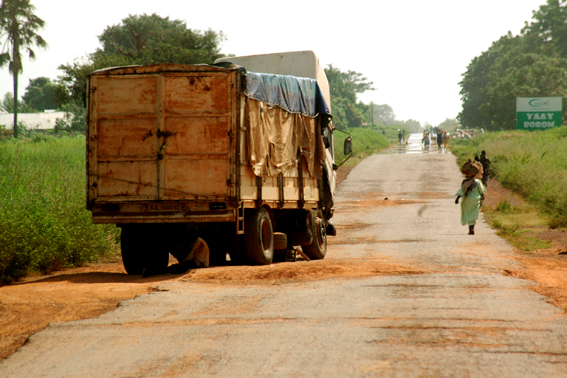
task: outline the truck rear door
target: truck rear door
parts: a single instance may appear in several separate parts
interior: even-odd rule
[[[236,145],[238,110],[237,71],[223,70],[201,66],[157,65],[92,74],[90,80],[88,147],[88,201],[91,205],[101,202],[205,201],[222,202],[233,201],[236,197],[236,170],[237,156]],[[187,206],[175,207],[171,209],[188,210]],[[138,211],[148,210],[141,206]]]

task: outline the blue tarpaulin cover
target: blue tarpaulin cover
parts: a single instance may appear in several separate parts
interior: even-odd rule
[[[280,107],[291,113],[295,113],[310,117],[315,117],[320,114],[331,115],[331,111],[326,103],[319,87],[315,79],[283,75],[271,74],[247,72],[246,88],[244,92],[246,96],[265,103],[271,106]]]

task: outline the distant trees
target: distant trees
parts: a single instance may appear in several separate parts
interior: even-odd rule
[[[396,122],[395,115],[392,107],[387,104],[382,104],[380,105],[371,103],[369,111],[370,118],[370,122],[377,125],[388,125],[392,124]]]
[[[131,15],[122,20],[121,24],[107,27],[99,37],[102,47],[96,50],[92,55],[93,62],[108,62],[114,65],[169,63],[183,63],[187,64],[202,63],[211,63],[222,56],[220,52],[220,44],[225,38],[222,32],[216,32],[210,29],[203,32],[188,29],[185,22],[161,17],[156,14]]]
[[[330,87],[333,117],[333,123],[338,127],[360,127],[366,119],[365,115],[368,111],[369,106],[357,101],[357,95],[365,92],[369,90],[374,90],[372,82],[368,82],[366,78],[359,73],[352,71],[343,72],[330,64],[325,70]]]
[[[61,84],[52,82],[51,79],[44,77],[40,77],[30,80],[21,101],[18,102],[18,113],[28,113],[41,112],[48,109],[60,109],[67,99],[65,89]],[[13,114],[15,107],[15,101],[12,93],[7,92],[4,97],[4,103],[0,105],[0,109]]]
[[[7,112],[10,113],[14,113],[15,109],[15,101],[13,96],[11,92],[7,92],[4,97],[4,100],[2,105],[2,109]],[[33,113],[39,111],[31,107],[24,102],[19,102],[18,105],[18,113]]]
[[[4,97],[1,109],[9,113],[13,113],[14,109],[14,100],[13,95],[9,92],[7,92]]]
[[[188,64],[211,63],[223,56],[220,52],[220,45],[225,39],[224,34],[210,29],[203,32],[187,28],[186,22],[178,20],[171,20],[167,17],[161,17],[156,14],[131,15],[124,19],[117,25],[108,26],[98,38],[102,46],[85,59],[76,61],[70,64],[63,64],[58,68],[64,72],[59,81],[67,88],[69,99],[76,103],[82,103],[84,99],[86,78],[89,74],[97,69],[108,67],[130,65],[143,65],[161,63],[171,63]]]
[[[411,133],[417,133],[423,131],[422,127],[419,121],[413,120],[414,119],[409,119],[407,120],[399,122],[406,127],[409,131]]]
[[[470,62],[460,84],[461,90],[462,110],[457,117],[463,126],[495,130],[515,128],[515,97],[559,96],[564,98],[567,93],[567,0],[548,0],[545,5],[540,6],[539,10],[533,12],[533,23],[527,23],[519,36],[513,36],[510,32],[493,43],[487,50]]]
[[[2,4],[0,8],[0,35],[5,38],[4,45],[8,50],[0,52],[0,68],[9,63],[9,70],[13,77],[14,121],[14,138],[18,137],[18,125],[17,121],[18,107],[18,80],[19,74],[23,72],[22,50],[26,50],[30,58],[35,59],[35,53],[32,49],[33,45],[42,48],[47,47],[47,43],[37,32],[44,27],[45,22],[40,18],[34,14],[35,8],[28,0],[2,0]]]
[[[455,119],[446,118],[445,120],[438,125],[438,127],[444,131],[454,131],[459,125],[458,121]]]
[[[30,82],[26,89],[25,93],[22,97],[24,104],[38,111],[43,111],[47,109],[58,109],[65,101],[65,88],[60,84],[53,83],[49,78],[43,77],[39,77],[34,79],[30,79]]]

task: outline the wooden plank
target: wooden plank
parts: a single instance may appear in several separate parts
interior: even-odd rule
[[[157,120],[154,116],[150,118],[134,119],[129,118],[121,119],[100,119],[98,125],[98,158],[101,159],[113,157],[150,158],[155,158],[157,151]]]
[[[99,116],[112,114],[151,113],[156,113],[158,109],[158,94],[157,90],[158,80],[158,75],[142,75],[138,76],[126,76],[120,77],[116,76],[110,77],[102,77],[98,78],[98,88],[95,89],[98,94],[98,110]]]
[[[174,155],[187,155],[203,153],[217,153],[228,154],[230,146],[228,136],[230,129],[229,119],[226,117],[198,117],[188,116],[183,118],[175,117],[177,118],[170,117],[165,120],[165,131],[174,135],[167,137],[165,153],[169,156]]]
[[[155,199],[157,196],[156,165],[156,161],[110,161],[108,162],[100,162],[98,165],[99,178],[98,176],[98,197],[138,197],[138,199]]]
[[[230,187],[227,186],[227,163],[226,159],[171,159],[166,157],[163,161],[165,174],[164,185],[164,199],[173,199],[182,198],[219,196],[225,198],[230,196]]]
[[[168,113],[177,112],[188,113],[202,113],[203,111],[212,112],[220,112],[225,113],[230,111],[229,92],[227,74],[217,75],[213,73],[199,74],[186,73],[186,74],[164,74],[165,94],[165,111]]]

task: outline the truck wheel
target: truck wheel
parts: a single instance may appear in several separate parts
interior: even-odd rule
[[[144,267],[155,274],[161,274],[165,273],[167,268],[169,264],[169,253],[167,247],[164,246],[162,240],[154,240],[153,242],[147,243],[145,252],[143,256],[145,261],[143,263]]]
[[[161,240],[152,240],[153,233],[143,228],[132,226],[122,227],[121,234],[121,251],[123,264],[126,271],[129,275],[137,275],[143,273],[144,268],[157,272],[163,271],[167,268],[169,261],[169,253],[165,247],[160,244]]]
[[[252,264],[263,265],[268,265],[273,261],[274,247],[273,229],[269,215],[265,208],[261,208],[254,211],[246,217],[245,224],[245,243],[247,255]]]
[[[126,271],[129,275],[143,274],[144,262],[142,251],[144,247],[142,241],[138,238],[138,234],[134,228],[130,227],[123,227],[121,230],[121,235],[120,239],[121,243],[121,252],[123,264]]]
[[[322,259],[325,257],[327,249],[327,238],[325,221],[321,210],[317,210],[314,215],[313,224],[313,230],[314,236],[312,244],[308,245],[303,245],[302,248],[303,252],[311,259]]]

